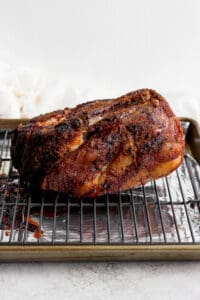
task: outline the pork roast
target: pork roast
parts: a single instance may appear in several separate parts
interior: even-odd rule
[[[153,90],[142,89],[127,94],[118,98],[109,100],[98,100],[81,104],[74,108],[67,108],[35,117],[25,124],[21,124],[15,129],[12,141],[11,153],[14,167],[18,169],[22,180],[38,185],[45,190],[63,192],[80,197],[84,196],[94,197],[108,193],[118,192],[144,184],[148,181],[168,174],[178,167],[182,162],[184,150],[184,134],[180,123],[163,97]]]

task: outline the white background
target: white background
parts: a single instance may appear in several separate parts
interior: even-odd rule
[[[200,95],[199,91],[200,75],[200,0],[170,0],[166,1],[158,0],[123,1],[111,0],[82,0],[67,1],[61,0],[20,0],[16,1],[6,0],[0,0],[0,60],[9,64],[14,68],[27,68],[48,73],[60,80],[65,79],[74,90],[78,90],[81,96],[95,98],[117,96],[135,89],[145,87],[155,88],[169,97],[169,101],[178,115],[187,115],[200,120]],[[199,285],[200,271],[200,263],[165,263],[93,264],[28,264],[0,265],[0,299],[56,299],[56,295],[61,299],[113,299],[127,299],[127,297],[137,299],[185,299],[199,299],[200,293]],[[6,100],[0,99],[1,103]]]
[[[154,0],[127,1],[105,0],[98,1],[94,0],[75,1],[57,0],[20,0],[16,1],[9,0],[0,2],[0,59],[19,66],[32,67],[38,69],[42,68],[51,72],[64,73],[67,78],[75,83],[92,84],[99,85],[115,94],[142,87],[150,87],[163,90],[199,90],[200,66],[200,4],[199,0],[170,0],[166,1]]]

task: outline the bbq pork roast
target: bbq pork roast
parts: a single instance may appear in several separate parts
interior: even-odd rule
[[[100,195],[122,191],[144,184],[148,181],[168,174],[178,167],[182,162],[184,150],[184,134],[180,123],[163,97],[153,90],[141,89],[112,100],[98,100],[82,104],[72,109],[67,108],[35,117],[25,124],[21,124],[15,129],[12,141],[11,153],[14,167],[18,170],[22,180],[38,185],[44,190],[63,192],[79,197],[95,197]]]

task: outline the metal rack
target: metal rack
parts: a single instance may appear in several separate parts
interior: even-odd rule
[[[17,172],[12,166],[10,155],[11,130],[0,130],[1,173],[0,178],[0,246],[5,245],[172,245],[198,245],[200,241],[200,167],[190,155],[186,154],[182,165],[170,175],[164,178],[150,182],[144,186],[121,193],[106,196],[93,199],[74,199],[64,194],[60,194],[40,191],[28,185],[20,183]]]

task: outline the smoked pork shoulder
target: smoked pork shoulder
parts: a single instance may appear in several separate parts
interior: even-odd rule
[[[179,166],[183,160],[184,148],[184,135],[180,122],[174,114],[165,99],[154,90],[141,89],[112,100],[98,100],[81,104],[74,108],[67,108],[35,117],[25,124],[21,124],[15,129],[12,141],[11,154],[14,167],[18,170],[22,180],[38,185],[44,190],[63,192],[79,197],[95,197],[108,193],[112,193],[126,190],[140,185],[144,185],[147,181],[167,175]]]

